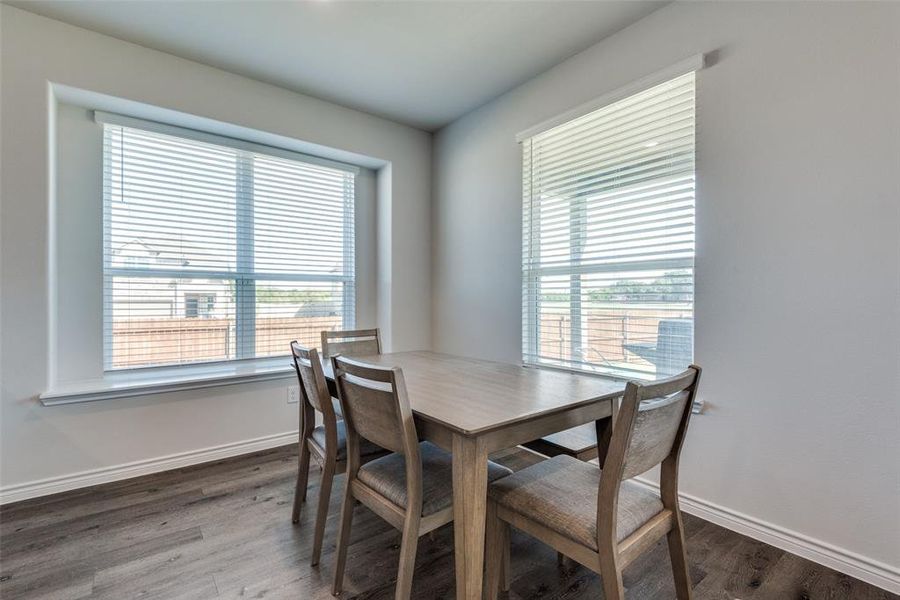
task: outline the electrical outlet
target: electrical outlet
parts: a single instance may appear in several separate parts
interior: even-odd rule
[[[299,403],[299,386],[288,386],[287,391],[287,403]]]

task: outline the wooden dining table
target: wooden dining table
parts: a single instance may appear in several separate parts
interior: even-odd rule
[[[424,351],[414,351],[355,357],[359,360],[387,367],[402,368],[419,436],[452,453],[456,594],[457,600],[480,600],[482,596],[487,492],[487,466],[489,453],[507,448],[582,424],[611,417],[612,402],[624,393],[625,382],[553,370],[533,368]],[[331,366],[325,361],[325,373],[330,385],[334,383]]]

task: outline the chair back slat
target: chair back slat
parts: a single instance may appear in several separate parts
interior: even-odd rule
[[[332,362],[344,419],[350,429],[360,436],[379,446],[395,452],[406,454],[408,450],[408,439],[411,434],[415,440],[415,432],[411,411],[405,398],[405,389],[399,394],[397,378],[400,369],[388,369],[365,364],[342,356],[333,356]]]
[[[645,472],[662,462],[671,452],[690,394],[689,390],[683,390],[674,394],[658,399],[644,402],[640,405],[625,458],[625,463],[622,479],[629,479]]]
[[[358,356],[375,355],[381,353],[380,329],[371,329],[336,331],[321,331],[322,354],[327,358],[340,354],[346,356]]]
[[[298,375],[302,399],[328,418],[334,418],[334,411],[321,362],[317,350],[301,347],[298,342],[294,341],[290,343],[295,369]]]
[[[669,378],[649,383],[629,382],[618,411],[609,450],[603,465],[604,473],[617,473],[620,480],[629,479],[649,470],[680,450],[680,445],[683,440],[683,429],[689,417],[699,375],[699,367],[692,366],[682,373]]]

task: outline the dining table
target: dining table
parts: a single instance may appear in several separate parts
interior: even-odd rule
[[[403,373],[419,437],[452,453],[452,471],[456,591],[457,600],[480,600],[482,596],[487,500],[487,467],[489,454],[590,422],[613,418],[613,402],[624,394],[625,381],[552,369],[537,368],[426,351],[409,351],[357,356],[353,359],[385,367],[399,367]],[[334,384],[330,361],[322,361],[330,387]]]

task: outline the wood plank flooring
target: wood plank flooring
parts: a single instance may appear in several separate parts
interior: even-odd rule
[[[0,508],[0,599],[11,600],[267,598],[329,600],[338,507],[343,488],[343,476],[336,480],[321,566],[315,569],[308,566],[318,478],[315,468],[310,481],[309,499],[298,527],[289,522],[296,465],[296,448],[286,447],[251,455],[17,503]],[[686,514],[687,542],[696,599],[896,600],[900,597]],[[554,552],[537,541],[513,531],[511,600],[603,598],[597,576],[574,564],[558,567]],[[357,508],[342,598],[392,599],[399,547],[399,534],[363,508]],[[453,537],[450,525],[420,540],[413,594],[416,599],[450,599],[454,598]],[[674,599],[669,560],[663,542],[624,571],[628,599]],[[510,451],[495,457],[515,470],[535,460],[524,451]]]

